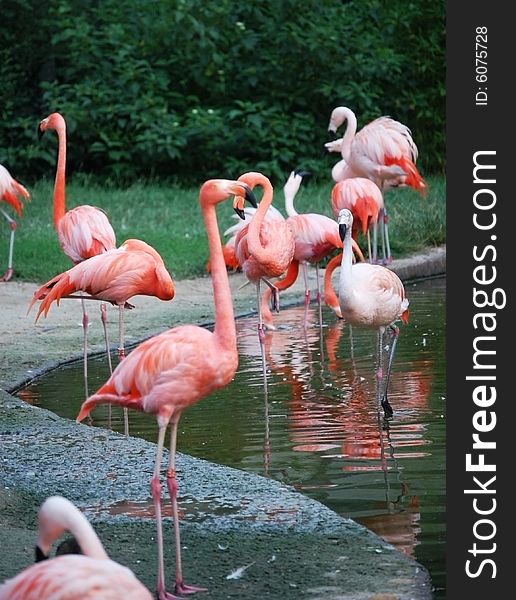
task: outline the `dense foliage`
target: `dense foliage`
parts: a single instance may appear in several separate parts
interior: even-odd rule
[[[385,113],[409,125],[420,150],[420,166],[424,173],[444,171],[445,33],[444,1],[427,0],[401,1],[264,0],[260,2],[185,0],[79,0],[2,0],[2,26],[0,30],[0,161],[25,182],[53,172],[56,144],[51,134],[37,144],[36,123],[51,112],[60,111],[67,120],[69,139],[69,170],[91,173],[120,182],[152,178],[192,182],[212,176],[231,176],[255,168],[283,181],[292,166],[303,165],[326,179],[337,156],[324,155],[322,144],[330,138],[326,130],[331,109],[344,103],[356,112],[360,126]]]

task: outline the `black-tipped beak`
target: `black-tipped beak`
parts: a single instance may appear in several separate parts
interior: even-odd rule
[[[245,214],[244,210],[237,207],[234,207],[234,210],[236,214],[241,218],[239,219],[245,220]]]
[[[48,558],[48,556],[43,553],[39,546],[36,546],[35,549],[35,562],[40,562],[43,560],[49,559]]]
[[[295,174],[300,176],[303,178],[305,178],[311,176],[311,172],[304,170],[300,169],[296,169],[294,172]]]
[[[42,130],[38,124],[37,134],[38,136],[38,140],[41,140],[42,136],[43,137],[45,130]]]
[[[346,224],[339,224],[339,234],[342,241],[344,242],[345,236],[346,236],[347,226]]]
[[[257,208],[258,205],[255,197],[251,189],[246,186],[245,189],[245,199],[250,203],[252,207]]]

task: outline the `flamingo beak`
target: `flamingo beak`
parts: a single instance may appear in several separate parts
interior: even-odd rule
[[[339,235],[343,243],[346,235],[347,228],[347,225],[342,223],[339,223]]]
[[[46,131],[43,129],[41,129],[41,123],[40,123],[37,130],[38,140],[42,140],[41,139]]]
[[[245,214],[244,210],[238,207],[234,207],[235,214],[236,213],[239,217],[240,219],[245,220]]]
[[[257,208],[258,205],[255,197],[253,193],[249,187],[245,185],[245,200],[246,200],[250,203],[252,207]]]
[[[294,173],[299,176],[303,178],[310,176],[311,176],[311,172],[300,169],[295,169]]]
[[[48,558],[48,556],[44,554],[44,553],[39,546],[36,546],[35,549],[35,562],[40,562],[43,560],[49,559]]]

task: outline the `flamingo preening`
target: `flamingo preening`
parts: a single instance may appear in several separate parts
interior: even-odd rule
[[[376,328],[378,340],[376,377],[377,387],[377,399],[387,417],[392,416],[393,412],[388,400],[387,394],[394,353],[400,329],[394,323],[400,319],[404,322],[408,322],[408,310],[409,302],[405,295],[403,283],[394,272],[382,266],[365,263],[352,264],[351,234],[353,223],[353,214],[347,209],[342,209],[338,218],[339,230],[343,243],[343,250],[339,281],[339,302],[342,315],[349,325]],[[384,379],[382,355],[383,355],[383,336],[388,327],[392,332],[392,342],[390,346],[383,394],[381,388]]]
[[[352,110],[344,106],[339,106],[332,111],[330,118],[328,129],[335,133],[342,124],[347,123],[346,129],[342,139],[327,144],[328,151],[335,151],[340,148],[342,160],[333,167],[332,176],[336,182],[355,177],[363,177],[374,181],[383,193],[389,188],[403,186],[411,187],[424,197],[427,192],[427,185],[415,165],[418,155],[418,149],[407,126],[387,116],[380,117],[372,121],[357,132],[357,119]],[[388,236],[388,216],[384,205],[383,214],[383,224],[387,261],[390,262],[391,255]]]
[[[215,206],[232,195],[244,198],[256,206],[256,202],[250,189],[244,182],[221,179],[207,180],[200,189],[199,200],[203,214],[210,251],[212,284],[215,310],[215,326],[213,331],[193,325],[176,327],[145,341],[132,351],[115,369],[107,382],[83,403],[77,421],[82,421],[98,403],[112,403],[156,415],[159,431],[155,465],[151,488],[157,523],[158,566],[157,593],[159,600],[171,600],[176,597],[166,591],[164,567],[160,477],[162,455],[167,425],[172,424],[170,451],[167,472],[167,484],[173,508],[176,560],[175,592],[180,595],[201,591],[198,587],[186,585],[183,580],[177,499],[178,484],[176,478],[175,455],[178,423],[183,410],[212,392],[228,384],[234,377],[238,363],[234,314],[231,294],[218,226]]]
[[[86,599],[111,600],[122,598],[129,600],[152,600],[152,595],[129,569],[111,560],[91,525],[82,513],[70,502],[63,497],[51,496],[43,503],[38,512],[38,534],[36,550],[36,558],[38,562],[0,585],[0,600],[82,600]],[[53,542],[65,531],[70,531],[79,544],[82,554],[69,554],[48,558]]]
[[[0,164],[0,202],[4,202],[11,206],[19,217],[22,215],[23,200],[29,200],[30,196],[26,188],[14,179],[6,168]],[[17,224],[15,220],[0,207],[0,211],[7,221],[11,230],[10,235],[7,269],[0,279],[0,281],[6,282],[10,280],[13,274],[13,257],[14,241]]]

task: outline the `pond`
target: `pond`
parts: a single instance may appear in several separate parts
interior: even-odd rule
[[[186,410],[179,424],[178,450],[211,461],[277,479],[322,502],[340,514],[358,521],[425,566],[431,574],[436,598],[445,598],[445,425],[446,421],[445,384],[445,279],[440,278],[405,285],[411,308],[409,325],[401,325],[388,398],[395,414],[388,422],[377,415],[374,369],[376,334],[371,330],[352,329],[324,308],[322,328],[319,324],[315,304],[308,311],[309,327],[303,328],[304,307],[283,308],[275,318],[277,330],[266,334],[267,390],[265,394],[255,315],[237,320],[240,365],[233,384]],[[33,382],[18,393],[22,399],[74,420],[83,399],[82,362],[60,368]],[[156,442],[157,429],[154,417],[130,411],[130,434]],[[108,377],[105,356],[93,359],[89,366],[90,390],[96,390]],[[100,406],[93,411],[94,426],[108,426],[108,407]],[[111,428],[123,432],[122,410],[113,408]]]

